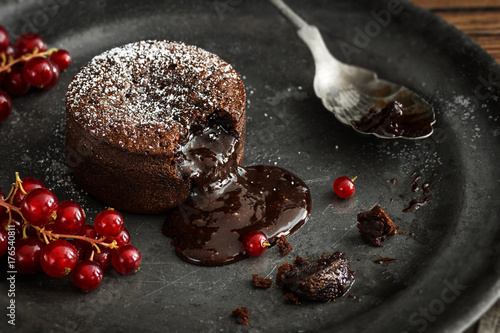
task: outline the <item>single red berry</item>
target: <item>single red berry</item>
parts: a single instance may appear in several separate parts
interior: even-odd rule
[[[52,74],[52,80],[47,83],[41,86],[41,88],[45,89],[49,89],[56,85],[59,80],[60,74],[59,68],[51,61],[49,61],[51,66]]]
[[[77,252],[78,260],[79,261],[85,259],[85,253],[82,248],[80,244],[80,243],[74,241],[76,240],[69,240],[69,241],[75,248]]]
[[[5,229],[7,230],[10,220],[10,226],[11,224],[14,228],[15,233],[15,237],[18,238],[22,236],[22,232],[23,220],[21,216],[17,213],[13,211],[10,217],[8,213],[7,213],[0,215],[0,226]]]
[[[117,246],[121,247],[122,246],[131,244],[131,238],[130,234],[126,228],[123,228],[123,229],[116,237],[112,238],[107,238],[105,242],[110,243],[114,240],[117,242]]]
[[[58,278],[66,276],[76,265],[78,260],[77,251],[73,245],[67,241],[62,239],[57,239],[47,245],[46,244],[42,250],[40,261],[42,268],[46,274],[52,277]]]
[[[29,53],[33,53],[35,50],[39,53],[47,50],[47,46],[45,42],[42,37],[37,34],[33,33],[25,33],[18,37],[14,44],[15,56],[17,58]]]
[[[85,291],[92,290],[98,288],[101,284],[103,280],[103,269],[97,262],[89,260],[83,260],[78,263],[71,273],[71,279],[74,285],[79,288]]]
[[[267,237],[263,232],[259,231],[253,230],[243,236],[241,243],[245,253],[251,256],[259,256],[263,254],[267,249],[270,245]]]
[[[8,232],[4,228],[0,228],[0,257],[2,257],[7,253],[8,245]]]
[[[125,245],[117,250],[115,254],[112,256],[112,260],[113,266],[115,270],[122,274],[130,274],[138,270],[142,260],[141,254],[138,249],[131,245]]]
[[[22,67],[17,66],[12,68],[11,67],[11,71],[5,75],[4,82],[4,86],[10,94],[17,96],[25,95],[30,89],[30,85],[27,83],[22,74]]]
[[[11,115],[12,111],[12,103],[9,95],[5,91],[1,90],[0,91],[0,123],[4,121]]]
[[[4,54],[6,60],[9,61],[9,57],[10,58],[14,59],[14,49],[10,44],[7,48],[2,51],[0,51],[0,54]],[[1,55],[0,57],[1,59]]]
[[[48,83],[52,80],[53,75],[53,71],[52,66],[49,60],[43,57],[35,57],[25,62],[22,72],[23,76],[27,83],[33,86],[39,86],[44,85]]]
[[[124,222],[122,214],[112,209],[107,209],[109,210],[102,211],[97,215],[94,221],[94,227],[97,234],[107,237],[113,238],[119,235],[119,233],[123,230],[124,226]]]
[[[64,70],[69,67],[72,61],[71,55],[68,51],[61,49],[60,49],[50,55],[50,60],[54,62],[61,71]]]
[[[355,192],[355,187],[354,182],[355,178],[351,180],[350,178],[343,176],[341,176],[336,179],[333,184],[333,189],[337,196],[344,199],[349,198],[353,196]]]
[[[15,265],[17,273],[22,274],[34,274],[41,270],[41,265],[40,261],[42,250],[45,244],[36,237],[29,237],[27,238],[20,239],[16,242],[15,251]]]
[[[46,188],[45,184],[39,180],[35,178],[31,177],[26,177],[21,179],[23,188],[26,193],[27,194],[31,192],[33,190],[37,188]],[[25,195],[19,188],[15,193],[13,199],[13,205],[17,207],[20,207],[21,203],[25,196]]]
[[[26,235],[29,237],[37,237],[37,238],[39,237],[38,232],[35,228],[31,227],[30,227],[29,223],[26,229]]]
[[[57,210],[58,206],[58,202],[57,198],[54,193],[49,190],[45,188],[37,188],[28,193],[23,200],[21,204],[20,209],[22,215],[30,224],[41,227],[47,224],[50,220],[52,213]]]
[[[93,226],[91,225],[84,225],[81,230],[76,235],[88,237],[87,238],[95,240],[99,238]],[[91,248],[92,245],[88,242],[83,240],[78,239],[74,239],[73,242],[79,245],[84,253],[88,252]]]
[[[8,48],[9,45],[10,47],[10,39],[7,30],[2,26],[0,26],[0,52],[2,52]]]
[[[112,250],[108,248],[104,247],[105,248],[100,248],[100,252],[98,253],[94,248],[89,251],[86,255],[86,259],[88,259],[92,258],[92,260],[98,263],[102,268],[105,271],[109,268],[112,260]]]
[[[83,210],[79,204],[74,201],[68,200],[62,202],[58,205],[57,214],[54,225],[53,229],[52,229],[55,233],[76,235],[85,225],[85,215]]]

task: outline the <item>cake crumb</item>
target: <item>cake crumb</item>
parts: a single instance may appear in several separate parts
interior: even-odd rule
[[[250,317],[250,313],[247,307],[238,307],[238,308],[232,311],[232,315],[237,317],[236,319],[238,323],[242,324],[243,325],[248,325]]]
[[[272,279],[263,278],[257,274],[253,274],[252,277],[253,281],[253,285],[258,288],[267,288],[271,287],[273,283]]]
[[[280,251],[281,256],[283,256],[289,253],[293,250],[293,245],[292,247],[288,241],[287,242],[287,237],[283,235],[277,239],[277,244],[278,248]]]
[[[294,293],[290,292],[285,294],[285,299],[287,303],[292,304],[299,305],[299,299]]]
[[[386,257],[376,260],[374,260],[374,263],[378,264],[382,264],[393,263],[398,262],[398,259]]]
[[[358,222],[357,226],[359,230],[361,237],[365,242],[373,245],[379,247],[383,247],[381,242],[385,241],[388,235],[394,235],[396,232],[396,228],[392,221],[379,205],[377,205],[370,210],[366,212],[359,213],[357,217]]]

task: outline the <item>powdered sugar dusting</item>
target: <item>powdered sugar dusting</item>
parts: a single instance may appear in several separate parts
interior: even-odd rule
[[[160,148],[165,145],[161,140],[167,138],[167,132],[185,134],[194,120],[204,119],[216,110],[223,109],[227,103],[236,103],[240,108],[244,106],[244,92],[239,91],[243,85],[238,75],[232,67],[215,55],[197,47],[176,42],[158,41],[143,41],[111,49],[95,57],[74,77],[67,94],[67,108],[73,118],[93,135],[106,137],[122,146],[131,147],[141,145],[148,149]]]

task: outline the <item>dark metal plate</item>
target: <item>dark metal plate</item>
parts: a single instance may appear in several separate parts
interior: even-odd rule
[[[196,267],[179,260],[160,231],[164,217],[125,214],[127,227],[143,256],[142,269],[131,277],[108,273],[100,289],[86,294],[74,288],[68,278],[56,280],[41,274],[34,276],[16,276],[16,330],[27,332],[119,331],[205,331],[209,332],[258,331],[333,331],[340,332],[461,331],[479,317],[496,299],[499,293],[499,233],[500,137],[499,66],[480,47],[445,22],[405,1],[402,12],[384,16],[396,1],[289,1],[290,5],[321,30],[330,49],[341,59],[378,71],[381,76],[415,90],[434,105],[438,119],[433,137],[419,142],[389,142],[363,137],[336,121],[314,96],[312,85],[314,69],[311,56],[290,25],[266,1],[78,1],[58,0],[16,2],[9,0],[1,4],[0,23],[18,35],[24,30],[38,30],[51,46],[69,49],[75,62],[61,77],[61,82],[49,92],[35,92],[14,100],[15,111],[8,121],[0,125],[0,184],[5,187],[14,180],[14,172],[41,178],[62,200],[73,199],[81,203],[91,219],[105,206],[87,196],[73,180],[64,159],[64,92],[74,73],[93,56],[111,47],[145,39],[173,39],[200,46],[230,62],[243,77],[248,91],[248,122],[245,165],[270,164],[290,169],[309,184],[313,198],[313,211],[309,222],[289,240],[296,249],[286,257],[280,257],[275,247],[259,258],[219,268]],[[356,298],[343,297],[327,304],[286,305],[280,289],[254,290],[250,282],[252,273],[275,278],[277,266],[297,255],[312,257],[336,250],[348,253],[357,280],[350,292]],[[362,243],[356,227],[356,214],[380,203],[402,232],[386,241],[381,249]],[[421,173],[422,182],[431,182],[431,202],[413,214],[401,212],[412,198],[423,197],[422,191],[412,192],[410,185],[414,171]],[[335,176],[358,176],[356,196],[346,201],[337,200],[330,189]],[[238,325],[229,313],[238,306],[248,306],[252,315],[249,327]],[[385,257],[398,258],[398,262],[379,266],[372,261]],[[5,314],[8,300],[6,287],[0,297]],[[0,327],[9,328],[4,314]],[[0,276],[7,288],[5,269]],[[397,186],[389,181],[399,179]]]

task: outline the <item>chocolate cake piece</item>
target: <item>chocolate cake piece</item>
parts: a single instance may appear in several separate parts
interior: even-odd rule
[[[279,267],[276,279],[276,284],[283,289],[286,295],[287,301],[297,303],[297,299],[287,294],[291,293],[301,301],[319,301],[324,302],[331,301],[343,295],[347,292],[354,282],[354,276],[351,270],[349,262],[343,253],[337,251],[331,254],[326,254],[313,260],[305,259],[297,256],[293,265],[285,263]]]
[[[384,246],[380,243],[385,240],[388,235],[393,235],[396,233],[396,229],[392,221],[383,210],[378,204],[369,211],[360,213],[357,216],[358,223],[357,226],[359,230],[361,237],[365,242],[373,245],[378,247],[382,247]]]
[[[215,55],[197,47],[178,42],[149,40],[130,44],[109,50],[95,57],[76,74],[68,89],[66,97],[66,139],[67,159],[76,180],[87,192],[107,205],[123,210],[140,213],[163,213],[186,200],[191,190],[191,180],[189,175],[183,174],[179,167],[183,161],[179,153],[184,145],[193,137],[209,128],[221,128],[240,142],[237,149],[228,153],[242,163],[245,129],[245,90],[241,78],[229,64]]]

